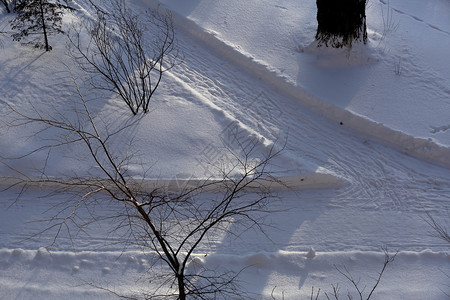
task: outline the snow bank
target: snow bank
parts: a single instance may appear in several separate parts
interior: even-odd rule
[[[373,102],[380,102],[377,98],[384,96],[385,92],[379,73],[372,85],[379,85],[380,95],[364,92],[365,98],[363,107],[344,104],[351,100],[345,98],[346,91],[342,90],[342,85],[356,84],[347,82],[340,85],[333,81],[340,77],[354,77],[367,72],[373,73],[371,65],[388,63],[383,53],[374,55],[366,51],[381,51],[377,49],[371,49],[377,42],[372,40],[364,49],[349,54],[345,49],[332,50],[314,49],[310,46],[308,51],[301,47],[296,49],[297,53],[305,52],[302,58],[315,66],[307,68],[322,76],[316,78],[314,85],[321,84],[315,87],[303,81],[296,82],[291,73],[279,71],[288,68],[287,64],[293,64],[291,53],[287,54],[282,52],[288,45],[276,49],[271,43],[267,43],[267,52],[245,41],[247,37],[255,35],[258,30],[262,32],[256,44],[273,39],[278,41],[283,39],[273,35],[274,29],[268,33],[251,25],[246,25],[240,14],[232,15],[231,11],[214,9],[211,4],[181,5],[176,1],[151,1],[152,6],[162,6],[172,10],[178,29],[190,35],[222,57],[246,70],[251,75],[261,80],[280,93],[297,100],[309,109],[356,132],[364,139],[371,139],[396,148],[400,151],[417,158],[426,160],[439,165],[450,167],[450,139],[440,138],[435,134],[444,131],[448,124],[433,127],[436,121],[436,112],[440,112],[438,119],[441,123],[446,121],[442,112],[447,106],[445,98],[440,98],[437,106],[412,127],[410,123],[417,115],[421,107],[425,108],[429,107],[425,99],[417,99],[411,109],[404,98],[412,95],[402,95],[401,91],[407,87],[414,86],[414,81],[421,71],[416,69],[413,77],[404,83],[399,82],[395,91],[389,90],[392,94],[403,99],[384,100],[382,105],[376,105],[384,108],[383,113],[369,114],[366,109]],[[276,9],[266,3],[256,7],[249,5],[248,9],[254,13],[266,9],[272,12]],[[233,20],[234,26],[211,21],[215,18],[229,18]],[[211,11],[216,14],[207,16],[192,12],[194,8],[200,11]],[[292,12],[298,8],[296,4],[290,3],[285,7]],[[373,4],[369,14],[379,14],[377,5]],[[297,12],[303,16],[311,10],[311,6],[306,4],[306,11]],[[366,68],[361,71],[348,70],[354,66]],[[382,31],[381,24],[374,24],[376,32]],[[292,32],[277,32],[280,36],[292,35]],[[326,90],[328,96],[316,97]],[[397,79],[393,71],[386,75]],[[389,103],[400,103],[391,109]],[[394,47],[395,42],[390,43],[385,47]],[[277,62],[276,55],[284,57]],[[325,75],[328,69],[333,75]],[[242,24],[244,28],[240,28],[236,24]],[[284,25],[277,24],[282,30]],[[289,17],[285,22],[293,21]],[[248,35],[244,30],[251,30]],[[384,69],[376,72],[387,72]],[[344,91],[341,96],[338,90]],[[382,7],[381,10],[392,9]],[[432,81],[432,77],[424,79]],[[235,13],[236,8],[230,10]],[[251,17],[258,18],[258,14]]]
[[[134,285],[135,281],[139,279],[140,274],[151,266],[146,257],[139,252],[129,252],[125,253],[115,252],[58,252],[50,251],[42,247],[37,250],[24,250],[19,248],[11,250],[0,249],[0,262],[2,266],[0,270],[0,295],[2,299],[110,299],[114,295],[110,292],[118,292],[126,296],[132,293],[138,294],[143,285]]]
[[[36,250],[0,249],[0,289],[3,299],[81,299],[108,299],[113,295],[106,290],[122,295],[138,295],[143,292],[152,290],[154,282],[148,275],[156,254],[129,251],[123,252],[65,252],[49,251],[43,247]],[[237,283],[252,296],[264,299],[300,299],[308,299],[313,286],[316,292],[320,287],[323,296],[325,292],[332,292],[331,284],[340,286],[342,295],[346,295],[348,291],[354,295],[355,291],[348,280],[337,270],[348,271],[359,283],[361,288],[366,287],[365,294],[373,286],[384,261],[384,253],[355,251],[345,252],[317,252],[313,255],[309,252],[294,252],[280,251],[275,253],[263,252],[246,255],[229,255],[211,254],[194,256],[188,264],[188,272],[203,270],[214,270],[215,274],[227,271],[242,271]],[[399,252],[393,262],[389,264],[374,295],[374,299],[444,299],[444,292],[448,292],[448,285],[441,272],[446,270],[450,263],[450,258],[447,253],[427,251],[417,252]],[[164,266],[154,265],[153,269],[168,270]]]

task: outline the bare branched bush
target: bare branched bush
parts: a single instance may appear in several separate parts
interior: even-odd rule
[[[99,9],[94,20],[84,21],[81,26],[75,26],[69,34],[68,53],[74,59],[84,72],[91,75],[91,83],[94,88],[111,92],[119,96],[126,104],[135,116],[141,109],[145,113],[149,111],[149,103],[156,90],[161,82],[164,73],[172,68],[177,62],[179,58],[173,22],[170,12],[151,11],[143,14],[134,13],[122,0],[113,0],[111,14]],[[88,42],[84,40],[84,35],[88,35]]]
[[[437,221],[430,213],[427,213],[428,218],[423,220],[429,225],[432,230],[430,233],[430,235],[437,238],[442,240],[450,245],[450,232],[448,228],[448,220],[446,223]],[[442,271],[444,276],[446,276],[449,280],[450,278],[450,274],[445,271]],[[447,298],[450,298],[450,292],[443,292]],[[450,288],[450,285],[447,285],[447,288]],[[449,216],[447,212],[448,217],[450,217],[450,214]]]
[[[341,296],[341,286],[339,283],[331,285],[332,292],[323,292],[324,297],[321,297],[321,288],[315,290],[314,286],[312,287],[309,299],[314,300],[324,299],[331,300],[350,299],[369,300],[373,297],[376,290],[379,285],[388,265],[394,261],[396,257],[398,252],[393,254],[389,253],[387,249],[383,247],[384,255],[384,261],[381,270],[376,277],[374,282],[370,289],[362,282],[361,278],[356,279],[351,273],[346,266],[341,268],[336,266],[335,267],[339,274],[343,276],[348,282],[352,286],[352,290],[348,290],[344,297]],[[272,299],[279,300],[273,296],[273,290],[272,293]],[[284,300],[284,294],[281,299]]]
[[[431,233],[431,235],[440,239],[450,244],[450,234],[447,226],[435,220],[435,219],[432,215],[428,213],[428,219],[424,219],[427,223],[433,230]]]
[[[392,33],[396,31],[397,30],[399,26],[399,22],[394,20],[393,15],[393,10],[390,5],[390,1],[388,0],[387,5],[386,11],[385,13],[383,9],[381,9],[381,14],[383,25],[383,30],[381,34],[381,40],[385,39],[387,35]]]
[[[173,297],[180,299],[222,299],[239,298],[242,293],[236,285],[236,274],[231,272],[221,272],[206,269],[203,265],[193,268],[188,266],[199,245],[213,233],[220,231],[227,231],[231,224],[236,225],[243,230],[262,227],[268,201],[273,197],[270,188],[271,183],[277,181],[271,175],[268,162],[279,153],[272,150],[268,151],[265,156],[257,159],[252,155],[256,146],[237,154],[233,152],[234,161],[231,168],[218,168],[221,172],[217,178],[197,182],[194,186],[190,186],[180,190],[173,190],[149,184],[144,173],[138,178],[127,175],[127,165],[133,157],[121,155],[111,144],[116,135],[135,125],[136,119],[117,129],[111,129],[106,123],[99,127],[93,114],[88,107],[88,103],[78,89],[81,104],[76,108],[72,119],[62,114],[55,113],[45,114],[35,110],[32,117],[11,107],[17,117],[12,126],[34,125],[45,129],[56,130],[61,138],[57,139],[55,143],[40,148],[32,152],[68,145],[81,144],[92,163],[100,173],[90,174],[80,176],[52,177],[44,175],[38,178],[18,177],[14,186],[22,186],[32,184],[46,185],[59,195],[68,194],[77,196],[54,209],[59,212],[51,221],[50,229],[56,230],[58,236],[62,229],[74,227],[78,230],[84,230],[86,226],[105,219],[114,220],[115,227],[111,230],[124,232],[127,237],[123,242],[141,246],[146,250],[156,254],[170,269],[167,274],[154,274],[153,281],[160,283],[159,287],[143,296],[147,299]],[[107,205],[109,214],[105,215],[98,211],[99,204]],[[80,213],[85,208],[89,213]]]
[[[342,268],[335,266],[336,269],[353,287],[354,292],[347,291],[346,299],[354,299],[353,294],[356,294],[356,299],[363,300],[370,300],[374,294],[376,289],[379,285],[383,275],[386,270],[387,266],[394,261],[396,257],[398,252],[393,254],[389,253],[385,247],[384,250],[384,261],[381,270],[376,278],[374,283],[367,293],[366,292],[367,286],[361,284],[361,279],[356,279],[349,271],[345,266]],[[332,300],[330,299],[338,300],[343,298],[340,295],[341,288],[339,284],[332,284],[332,292],[325,292],[324,294],[327,300]],[[314,296],[314,289],[311,295],[311,300],[315,299],[316,300],[319,298],[320,288]]]

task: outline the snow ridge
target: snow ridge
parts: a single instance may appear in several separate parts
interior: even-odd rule
[[[142,292],[156,287],[152,281],[147,281],[152,275],[148,273],[136,281],[129,279],[145,270],[156,269],[164,272],[164,267],[151,265],[158,256],[154,253],[144,253],[135,251],[117,252],[84,251],[80,252],[49,251],[42,247],[37,250],[9,249],[0,249],[0,260],[4,276],[0,277],[0,285],[4,299],[63,299],[110,299],[111,295],[108,290],[127,296],[140,295]],[[346,268],[355,276],[363,275],[361,284],[369,286],[374,282],[369,276],[376,276],[375,271],[371,272],[363,271],[369,266],[378,267],[382,264],[384,257],[383,253],[367,251],[331,252],[318,252],[312,257],[305,252],[278,251],[280,252],[262,252],[245,255],[198,255],[193,257],[187,267],[191,270],[223,270],[225,265],[229,269],[239,269],[246,266],[240,273],[245,283],[255,277],[267,281],[265,286],[258,282],[246,287],[248,292],[261,293],[264,299],[272,299],[269,295],[291,299],[308,299],[312,286],[327,291],[330,287],[325,281],[338,282],[343,290],[353,290],[335,268]],[[446,286],[424,280],[425,276],[416,270],[423,268],[439,273],[439,265],[448,264],[448,254],[441,252],[424,251],[418,252],[405,251],[398,253],[394,262],[389,266],[376,295],[377,299],[415,299],[439,299],[443,296],[442,289]],[[422,284],[428,288],[427,294],[413,286],[406,290],[393,291],[384,289],[384,282],[398,283],[399,278],[422,280]],[[23,282],[14,281],[14,271],[18,269],[24,271],[28,269]],[[62,289],[60,285],[64,282],[72,282]],[[339,261],[344,265],[334,265],[333,261]],[[291,286],[299,286],[303,289],[292,289]],[[90,274],[88,281],[83,279]],[[37,273],[39,276],[30,281]]]
[[[393,129],[366,117],[341,108],[310,95],[300,87],[289,82],[288,78],[281,76],[270,66],[260,61],[256,60],[249,54],[223,40],[216,32],[206,30],[191,20],[168,8],[163,4],[156,0],[149,3],[146,1],[140,1],[145,5],[153,8],[158,7],[163,7],[171,12],[175,23],[178,29],[191,36],[209,48],[214,50],[216,54],[238,66],[250,75],[259,79],[274,89],[281,94],[295,99],[310,110],[344,126],[359,135],[361,139],[371,140],[396,149],[411,156],[440,166],[444,166],[450,169],[450,148],[444,146],[429,138],[415,137],[398,130]]]

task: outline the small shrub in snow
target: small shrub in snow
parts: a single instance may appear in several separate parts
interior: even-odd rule
[[[93,20],[84,22],[80,28],[74,28],[69,36],[69,55],[77,62],[81,69],[91,75],[91,83],[93,88],[113,93],[123,100],[135,116],[141,109],[144,113],[149,112],[149,103],[161,81],[163,74],[174,66],[178,59],[174,27],[171,16],[169,12],[163,13],[156,11],[144,15],[135,13],[127,7],[123,0],[113,0],[112,4],[114,13],[108,14],[102,11],[97,11],[97,17]],[[89,42],[84,43],[86,34]]]
[[[76,112],[76,118],[72,121],[58,113],[47,115],[36,111],[37,117],[31,117],[11,108],[20,117],[19,124],[37,123],[60,131],[63,138],[54,144],[39,150],[81,143],[86,151],[86,155],[101,173],[70,177],[57,178],[44,176],[35,179],[29,178],[18,179],[17,185],[34,183],[49,184],[56,189],[57,193],[76,195],[63,203],[58,203],[54,217],[51,218],[48,230],[55,228],[58,236],[62,229],[73,227],[79,230],[100,220],[115,220],[112,232],[126,229],[129,235],[123,242],[141,246],[146,250],[156,254],[160,262],[168,267],[166,272],[149,275],[151,268],[144,268],[153,282],[158,281],[158,290],[150,290],[144,297],[173,296],[179,299],[228,299],[236,295],[243,295],[242,291],[236,287],[235,279],[238,273],[206,269],[201,260],[195,258],[195,253],[199,245],[214,232],[227,230],[233,224],[233,234],[240,230],[261,229],[267,212],[267,205],[274,197],[269,187],[275,182],[281,184],[274,178],[269,170],[268,163],[280,152],[271,147],[260,157],[253,157],[253,151],[257,144],[242,150],[239,154],[232,152],[236,161],[229,170],[219,166],[217,171],[219,178],[214,180],[199,180],[197,185],[173,191],[156,186],[152,188],[127,173],[127,163],[130,163],[131,157],[122,157],[110,143],[119,132],[125,131],[139,120],[133,117],[133,122],[113,130],[110,126],[98,127],[87,103],[80,93],[81,106]],[[248,261],[252,264],[263,266],[269,262],[266,254],[260,254],[253,257]],[[107,204],[108,208],[106,212],[99,210],[99,203]],[[81,260],[80,267],[89,266],[93,262]],[[84,209],[90,211],[85,215],[77,212]],[[111,272],[109,268],[103,268],[103,273]],[[45,256],[47,252],[43,248],[40,255]],[[145,173],[140,176],[145,179]]]
[[[11,22],[11,29],[15,32],[11,35],[15,41],[21,41],[24,39],[29,39],[32,37],[36,37],[23,44],[32,45],[37,48],[43,48],[47,51],[51,51],[51,46],[49,45],[48,36],[51,34],[59,34],[64,32],[62,29],[62,18],[65,11],[71,11],[75,9],[63,3],[59,0],[54,1],[42,0],[35,0],[25,1],[21,0],[16,4],[15,9],[17,16]],[[42,36],[44,41],[37,37],[36,36],[37,34]]]

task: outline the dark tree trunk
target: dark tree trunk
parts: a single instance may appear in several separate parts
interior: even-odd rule
[[[185,287],[184,276],[183,274],[179,274],[177,275],[178,287],[179,292],[178,299],[181,300],[186,300],[186,294]]]
[[[42,22],[42,27],[44,36],[45,44],[45,49],[47,52],[50,51],[49,42],[48,44],[47,30],[45,21],[45,17],[42,0],[39,1],[40,9],[40,15]]]
[[[366,20],[365,9],[367,0],[316,0],[317,8],[317,16],[318,26],[316,35],[316,39],[319,43],[319,46],[323,44],[337,48],[345,46],[351,47],[353,41],[361,41],[366,44],[367,38]]]
[[[9,6],[8,2],[6,1],[8,0],[1,0],[1,1],[5,7],[5,8],[8,14],[9,13],[11,12]]]

